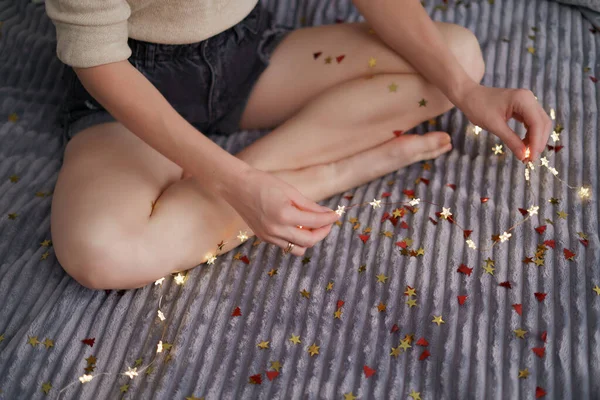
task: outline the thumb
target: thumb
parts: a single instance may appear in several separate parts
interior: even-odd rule
[[[523,160],[525,156],[526,147],[522,140],[508,125],[504,120],[494,126],[493,131],[506,145],[513,153],[519,160]]]

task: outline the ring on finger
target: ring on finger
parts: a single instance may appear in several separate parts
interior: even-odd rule
[[[289,242],[288,241],[288,245],[287,247],[284,251],[285,254],[287,254],[291,252],[295,246],[293,243]]]

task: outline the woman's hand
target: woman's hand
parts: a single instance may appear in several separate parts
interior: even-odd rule
[[[234,188],[228,187],[226,193],[221,193],[225,199],[239,214],[258,238],[262,240],[276,245],[285,250],[288,246],[288,242],[295,245],[290,253],[300,256],[304,254],[307,248],[314,246],[317,242],[325,238],[330,231],[332,224],[340,218],[335,212],[306,198],[295,188],[273,175],[250,167],[244,174],[241,183]]]
[[[529,159],[534,160],[538,158],[544,149],[552,128],[551,120],[535,98],[531,91],[523,89],[515,89],[493,88],[476,84],[461,94],[456,106],[464,112],[471,122],[493,133],[503,141],[520,160],[526,159],[526,148],[529,147],[531,152]],[[506,123],[512,118],[524,123],[527,132],[523,141]]]

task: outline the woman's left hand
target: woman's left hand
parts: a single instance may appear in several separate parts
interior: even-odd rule
[[[529,147],[531,160],[537,159],[543,151],[548,140],[552,127],[552,122],[547,114],[540,105],[531,91],[524,89],[492,88],[477,84],[465,91],[458,100],[456,105],[469,119],[473,123],[488,131],[493,133],[501,139],[520,160],[524,160],[526,156],[526,148]],[[527,131],[525,138],[521,139],[506,123],[512,118],[524,123]]]

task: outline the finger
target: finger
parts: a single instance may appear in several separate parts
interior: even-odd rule
[[[317,212],[331,212],[334,211],[327,207],[319,205],[319,204],[313,201],[308,199],[298,192],[297,196],[294,197],[293,201],[297,207],[303,210]]]
[[[515,155],[518,159],[523,160],[525,157],[525,145],[520,137],[508,126],[506,122],[501,120],[497,125],[492,128],[492,130],[506,145]]]
[[[293,243],[294,245],[290,253],[288,253],[297,256],[302,256],[306,253],[306,248],[300,246],[290,241],[278,238],[271,238],[268,242],[273,244],[281,248],[284,253],[285,253],[285,251],[288,247],[288,243]]]
[[[328,225],[323,227],[312,230],[294,228],[290,228],[290,233],[286,237],[290,242],[295,243],[303,247],[308,248],[312,247],[320,241],[324,239],[329,233],[331,229],[332,225]]]
[[[517,98],[513,105],[513,111],[521,116],[527,128],[527,132],[526,137],[529,144],[532,158],[536,158],[541,151],[547,140],[549,133],[544,133],[550,118],[545,113],[531,92],[527,90],[523,90],[518,92]]]

